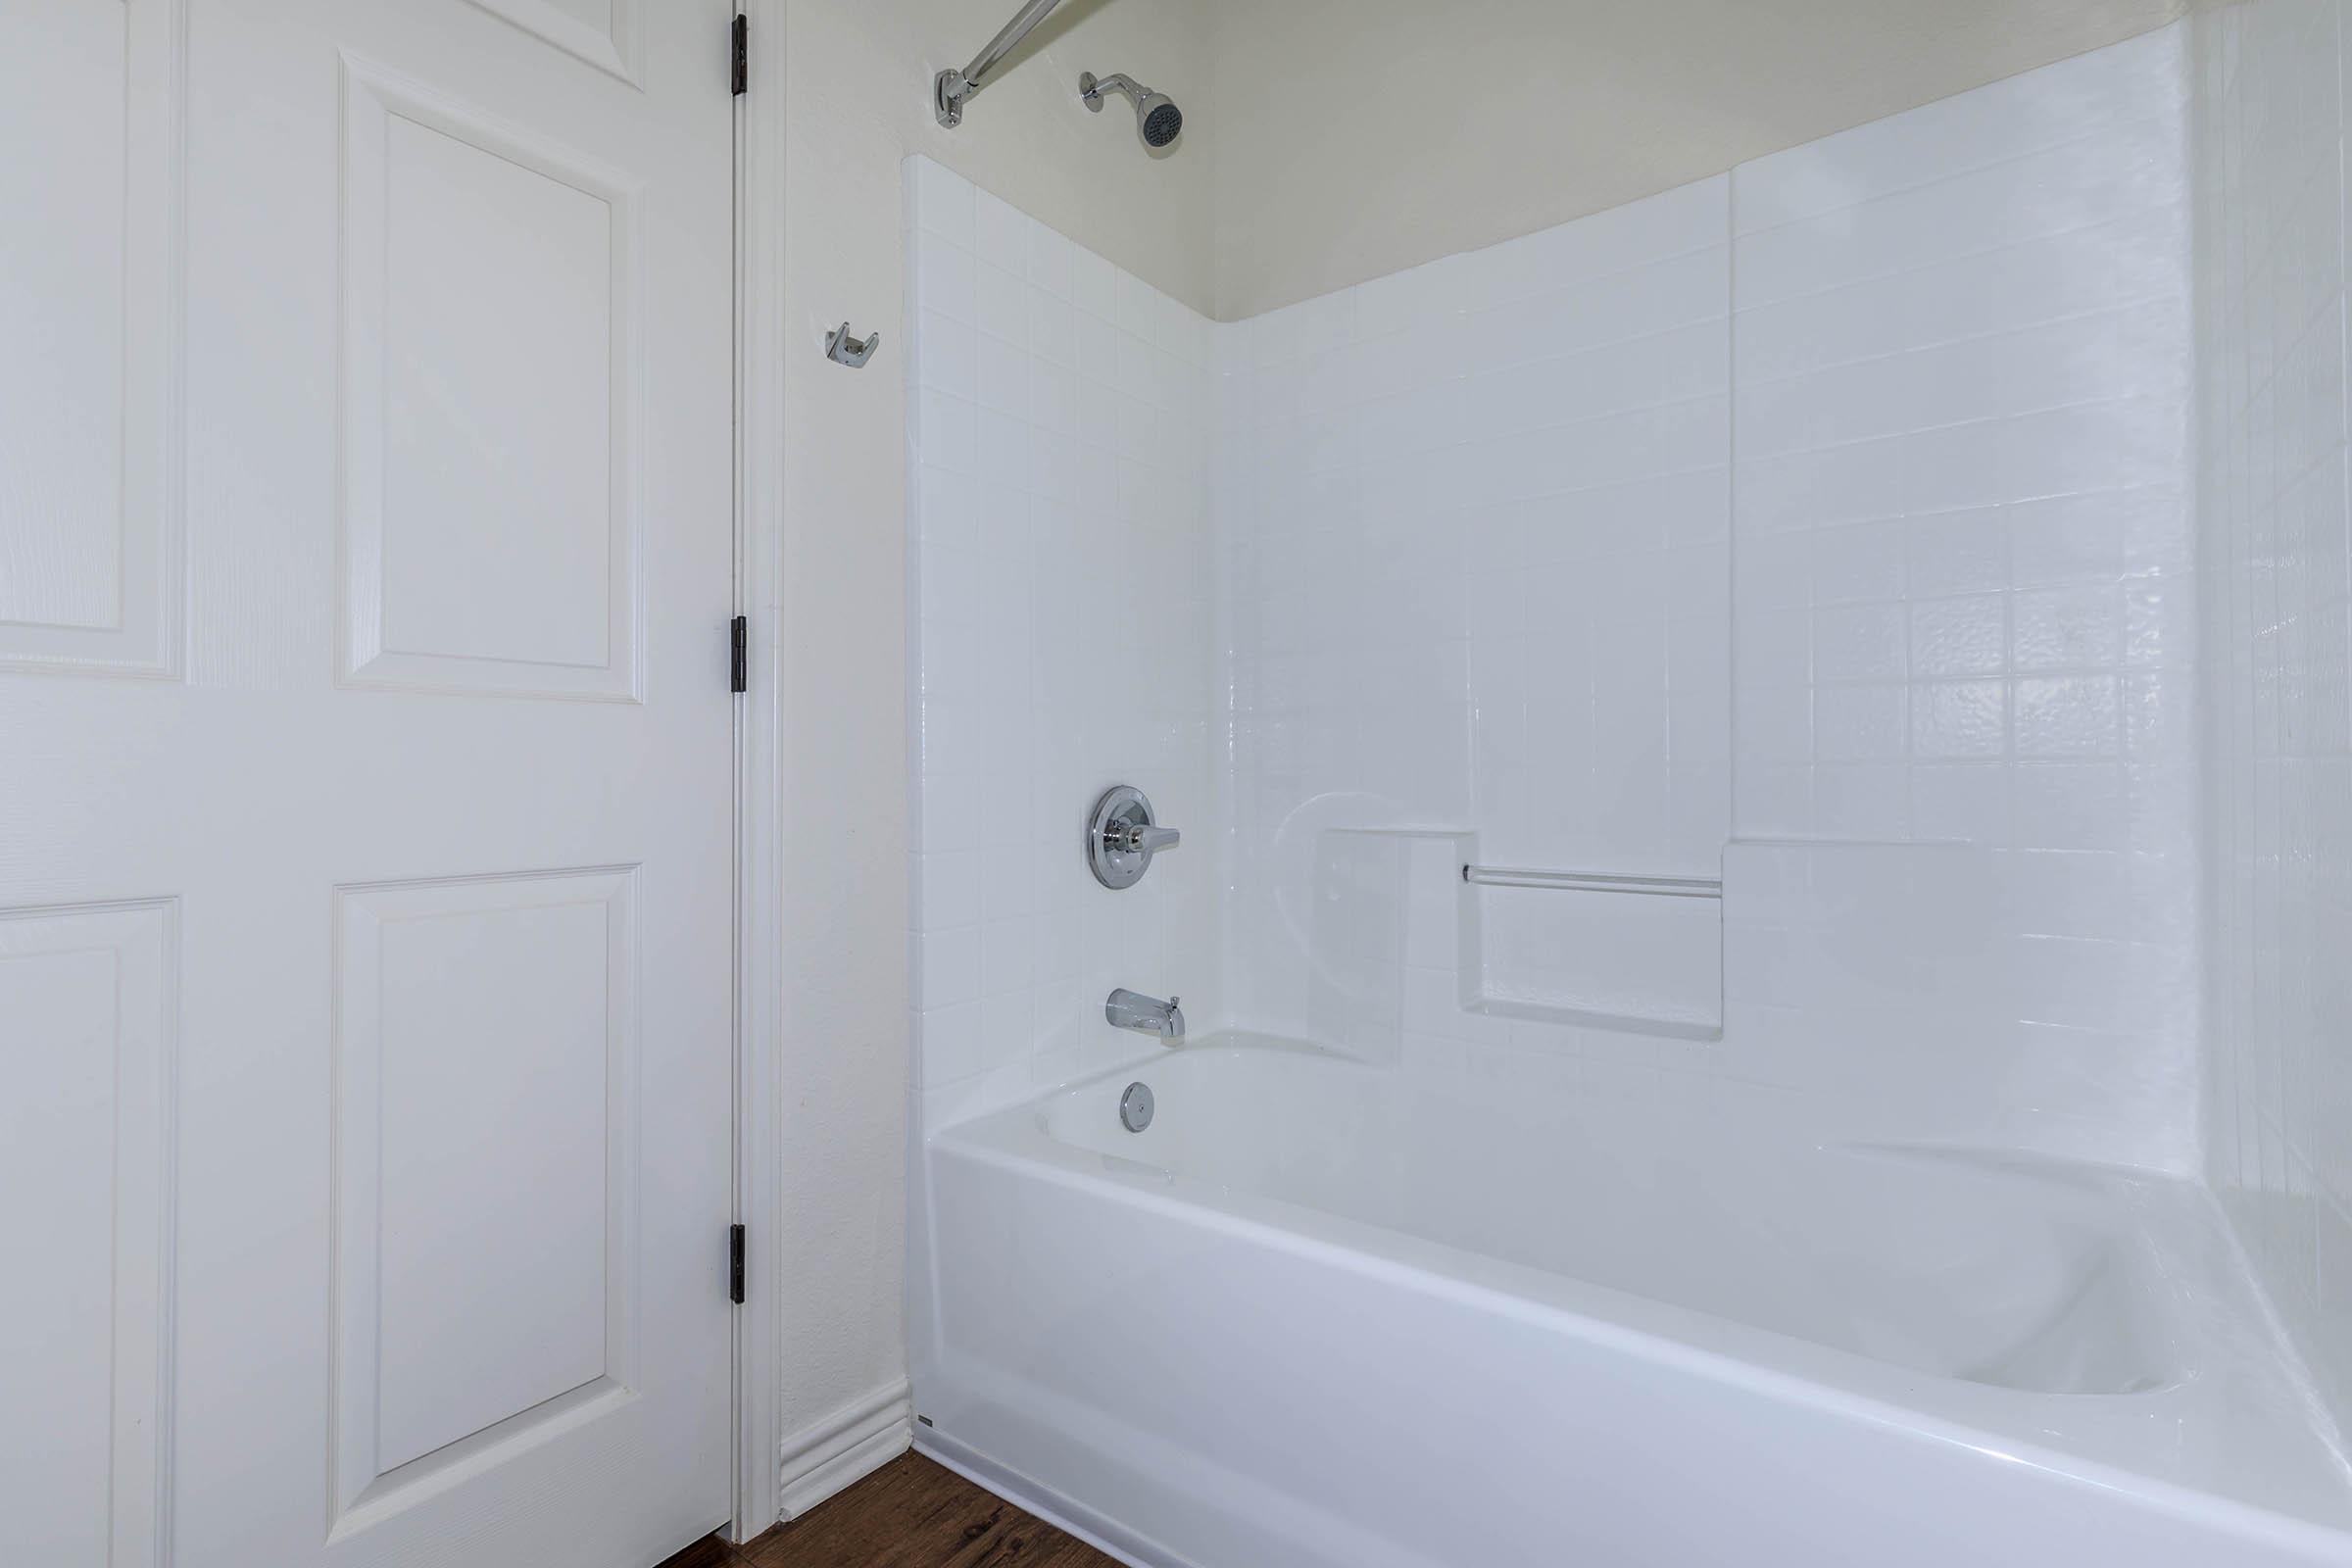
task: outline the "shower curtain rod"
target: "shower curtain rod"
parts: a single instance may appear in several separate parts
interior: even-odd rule
[[[934,80],[935,113],[942,126],[953,128],[959,123],[963,103],[986,83],[987,78],[1028,32],[1059,4],[1061,0],[1029,0],[962,71],[942,70]]]

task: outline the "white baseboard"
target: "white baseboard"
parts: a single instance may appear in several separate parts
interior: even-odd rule
[[[783,1440],[781,1447],[781,1519],[792,1520],[910,1448],[912,1428],[910,1391],[903,1377]]]

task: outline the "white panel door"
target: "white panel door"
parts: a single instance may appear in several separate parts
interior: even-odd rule
[[[644,1567],[728,1518],[731,1470],[726,1247],[731,1076],[732,122],[726,0],[0,0],[0,1563],[64,1568]]]

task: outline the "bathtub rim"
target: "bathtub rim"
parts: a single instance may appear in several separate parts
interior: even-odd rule
[[[1470,1310],[1515,1318],[1643,1363],[1693,1375],[1908,1440],[2029,1467],[2065,1483],[2118,1494],[2184,1521],[2230,1526],[2271,1545],[2352,1556],[2352,1460],[2329,1439],[2307,1379],[2260,1298],[2229,1300],[2252,1289],[2213,1197],[2200,1183],[2143,1169],[2059,1161],[2068,1170],[2134,1183],[2171,1199],[2172,1241],[2199,1254],[2204,1317],[2252,1308],[2240,1329],[2260,1328],[2259,1373],[2284,1378],[2295,1392],[2294,1419],[2257,1428],[2264,1455],[2251,1471],[2333,1469],[2334,1488],[2304,1485],[2291,1501],[2256,1500],[2222,1483],[2177,1478],[2124,1458],[2054,1446],[1983,1416],[2127,1405],[2135,1416],[2164,1401],[2209,1405],[2224,1396],[2214,1368],[2199,1364],[2178,1384],[2124,1394],[2056,1394],[2012,1389],[1906,1369],[1851,1351],[1245,1190],[1223,1187],[1061,1142],[1044,1126],[1047,1103],[1168,1060],[1138,1057],[1039,1090],[1021,1101],[938,1129],[921,1141],[925,1181],[936,1181],[941,1157],[970,1160],[1069,1191],[1130,1202],[1166,1221],[1203,1225],[1256,1245],[1275,1247],[1375,1282],[1438,1297]],[[1300,1042],[1268,1039],[1265,1043],[1364,1072],[1380,1067]],[[1888,1148],[2006,1155],[2009,1152],[1944,1144],[1882,1144]],[[1148,1558],[1179,1568],[1179,1558]],[[2242,1336],[2226,1348],[2248,1349]]]

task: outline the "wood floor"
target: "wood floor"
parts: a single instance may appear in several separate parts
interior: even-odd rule
[[[794,1520],[738,1548],[714,1537],[680,1553],[659,1568],[1120,1568],[1110,1558],[926,1458],[910,1452]]]

